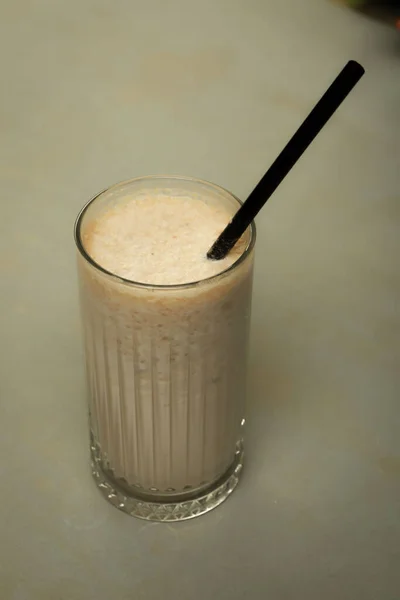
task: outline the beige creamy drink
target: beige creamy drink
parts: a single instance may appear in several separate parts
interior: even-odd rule
[[[222,501],[236,484],[241,460],[241,424],[243,420],[246,382],[246,356],[251,295],[254,232],[249,230],[224,260],[216,261],[207,260],[206,252],[238,208],[237,201],[222,189],[199,181],[169,178],[144,178],[112,187],[85,208],[77,222],[78,257],[89,392],[93,460],[96,480],[119,508],[146,518],[164,518],[152,512],[155,504],[167,503],[178,519],[200,514]],[[220,492],[220,499],[213,498],[214,504],[193,512],[193,499],[212,494],[214,489]],[[148,502],[154,505],[147,513]]]

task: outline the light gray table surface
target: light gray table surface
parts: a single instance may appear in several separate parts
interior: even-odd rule
[[[400,160],[400,34],[339,4],[323,0],[205,0],[201,1],[22,0],[2,3],[0,25],[1,100],[0,371],[0,600],[213,599],[396,600],[400,599]],[[85,397],[72,228],[77,211],[95,192],[121,179],[152,173],[186,173],[216,182],[244,198],[348,58],[360,60],[368,73],[257,218],[258,234],[253,313],[245,473],[237,490],[225,504],[204,517],[176,525],[146,523],[124,515],[103,501],[90,477]]]

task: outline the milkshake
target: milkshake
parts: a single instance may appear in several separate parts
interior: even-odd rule
[[[78,217],[75,233],[78,250],[78,265],[87,373],[93,474],[100,489],[109,501],[125,512],[147,519],[172,521],[194,517],[220,504],[236,486],[242,465],[242,434],[246,388],[246,370],[255,234],[254,225],[250,227],[225,259],[216,262],[206,258],[207,251],[239,207],[239,202],[223,189],[208,183],[188,178],[153,177],[137,179],[113,186],[87,204]]]

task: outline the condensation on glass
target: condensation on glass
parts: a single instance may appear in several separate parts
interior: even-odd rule
[[[82,234],[105,208],[115,207],[128,196],[148,194],[185,195],[213,204],[226,204],[234,214],[240,202],[223,188],[203,181],[181,177],[153,177],[136,179],[118,184],[98,195],[84,207],[77,219],[75,229],[88,387],[92,470],[97,485],[105,497],[118,508],[132,515],[150,520],[175,521],[197,516],[219,505],[236,488],[242,467],[247,357],[255,235],[254,224],[247,231],[247,248],[238,261],[223,273],[200,282],[175,286],[152,286],[124,280],[106,271],[92,260],[83,247]]]

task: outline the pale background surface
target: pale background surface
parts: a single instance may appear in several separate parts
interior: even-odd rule
[[[400,37],[395,31],[324,0],[223,0],[183,1],[21,0],[3,4],[0,25],[0,63],[2,72],[0,170],[2,185],[0,252],[0,328],[2,343],[0,370],[0,520],[0,596],[1,600],[216,599],[398,600],[400,596],[400,313],[399,302],[400,208]],[[247,466],[241,485],[228,502],[206,517],[180,525],[147,524],[118,512],[102,499],[89,476],[87,431],[72,231],[73,219],[84,202],[102,188],[124,178],[151,173],[182,173],[215,181],[244,198],[328,84],[349,58],[361,60],[368,73],[258,219],[258,253],[254,299],[250,398],[248,407]]]

